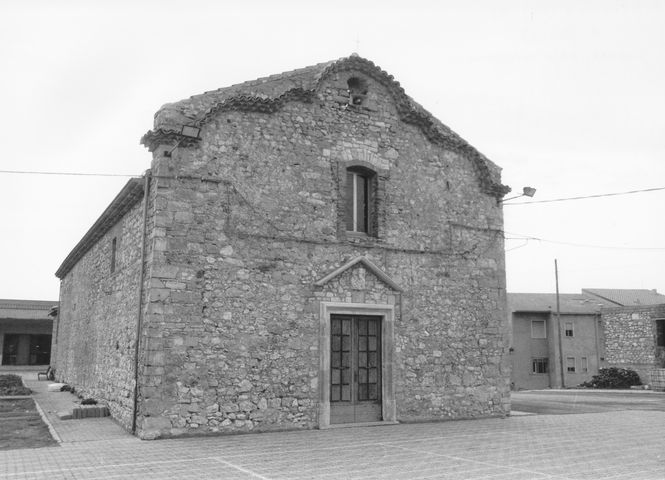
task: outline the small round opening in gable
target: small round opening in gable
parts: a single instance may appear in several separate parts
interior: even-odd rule
[[[365,100],[368,91],[368,87],[367,82],[363,79],[356,77],[352,77],[347,80],[349,99],[349,104],[358,106],[362,105]]]

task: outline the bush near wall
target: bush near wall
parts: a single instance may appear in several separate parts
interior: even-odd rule
[[[599,374],[593,376],[591,380],[580,384],[581,387],[590,388],[616,389],[629,388],[635,385],[641,385],[642,383],[638,374],[633,370],[614,367],[602,368],[599,370]]]
[[[28,388],[24,386],[21,377],[17,375],[11,374],[7,374],[5,375],[0,375],[0,396],[12,396],[31,395],[32,391]]]

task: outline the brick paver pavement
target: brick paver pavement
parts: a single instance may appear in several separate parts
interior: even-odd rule
[[[665,411],[622,411],[602,413],[558,416],[550,415],[517,416],[508,418],[309,431],[142,441],[109,427],[118,427],[109,419],[68,420],[62,423],[74,425],[58,447],[0,451],[0,479],[26,479],[256,479],[626,479],[665,479]],[[76,441],[76,431],[86,441]]]

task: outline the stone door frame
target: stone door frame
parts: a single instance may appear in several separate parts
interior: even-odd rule
[[[328,302],[320,302],[320,312],[319,355],[320,360],[319,375],[319,407],[318,424],[320,429],[330,428],[330,364],[331,324],[330,317],[335,314],[348,315],[377,316],[381,317],[382,397],[382,415],[383,421],[377,422],[354,424],[341,424],[333,426],[366,425],[379,423],[391,424],[396,423],[396,407],[393,377],[394,330],[395,306],[387,304],[371,304]]]

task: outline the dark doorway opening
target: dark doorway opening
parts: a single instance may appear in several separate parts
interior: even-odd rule
[[[45,334],[4,334],[2,354],[2,365],[46,365],[50,364],[51,335]]]

